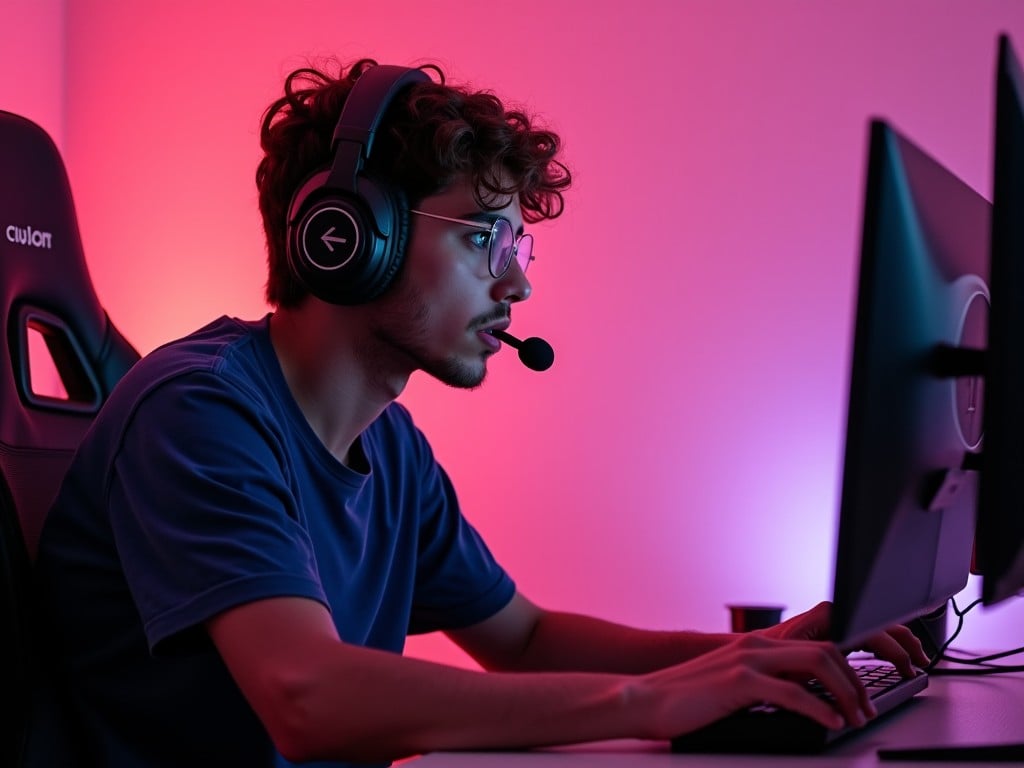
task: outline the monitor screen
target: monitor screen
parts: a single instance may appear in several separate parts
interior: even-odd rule
[[[987,201],[884,120],[871,122],[839,520],[837,535],[832,626],[833,640],[850,647],[881,629],[931,612],[966,586],[972,557],[979,478],[970,466],[981,446],[984,394],[984,349],[987,345],[990,205]]]
[[[992,300],[986,394],[985,445],[981,475],[976,543],[976,571],[982,574],[982,599],[987,606],[1024,592],[1024,349],[1021,335],[1024,330],[1024,78],[1010,40],[1006,35],[1000,37],[997,63],[991,247]]]

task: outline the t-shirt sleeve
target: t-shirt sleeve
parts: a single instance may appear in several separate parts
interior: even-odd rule
[[[412,634],[470,626],[491,616],[511,601],[515,591],[514,582],[496,560],[479,533],[462,514],[455,490],[447,474],[437,462],[423,435],[412,426],[414,445],[418,455],[421,496],[416,580],[409,630]]]
[[[259,599],[282,596],[301,596],[327,603],[318,578],[314,554],[289,477],[288,458],[277,427],[255,401],[211,373],[195,372],[168,381],[149,393],[134,413],[119,449],[107,493],[110,519],[128,585],[138,606],[151,650],[160,653],[189,640],[202,622],[231,607]]]

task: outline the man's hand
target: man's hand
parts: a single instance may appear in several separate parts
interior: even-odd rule
[[[768,703],[809,717],[829,728],[838,728],[844,725],[861,726],[877,714],[865,690],[842,653],[830,642],[769,637],[763,631],[737,635],[735,641],[683,664],[639,677],[637,697],[641,703],[653,698],[656,705],[643,709],[652,738],[664,738],[691,731],[747,706]],[[830,703],[809,690],[804,682],[816,677],[835,699]]]
[[[904,677],[914,677],[917,673],[915,667],[925,667],[931,662],[917,637],[905,626],[897,625],[875,635],[865,642],[862,648],[848,648],[843,651],[865,650],[872,653],[880,659],[892,663]],[[828,640],[831,610],[831,602],[821,602],[810,610],[793,617],[780,624],[757,632],[765,636],[777,639]]]

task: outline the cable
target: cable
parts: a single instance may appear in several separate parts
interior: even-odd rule
[[[996,660],[1024,653],[1024,646],[1018,648],[982,656],[973,656],[969,658],[959,657],[950,657],[946,660],[964,664],[984,664]]]
[[[951,598],[952,609],[958,620],[956,628],[940,648],[926,669],[929,674],[951,676],[985,675],[1024,671],[1024,665],[997,665],[989,662],[1023,653],[1024,647],[1017,648],[974,658],[966,658],[948,655],[947,651],[963,629],[964,618],[973,608],[982,603],[981,599],[974,600],[961,611],[957,605],[955,598]],[[943,662],[973,667],[968,669],[937,668],[938,662]]]
[[[957,625],[955,629],[952,633],[939,648],[934,657],[925,669],[928,672],[936,672],[936,665],[942,661],[950,661],[946,657],[946,652],[950,646],[962,631],[966,614],[983,601],[977,599],[971,603],[962,611],[958,608],[955,598],[951,598],[950,601],[952,609],[957,618]]]

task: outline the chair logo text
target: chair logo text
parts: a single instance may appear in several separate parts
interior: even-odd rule
[[[6,237],[9,242],[16,244],[24,245],[37,248],[52,249],[52,233],[35,229],[30,226],[20,227],[13,225],[9,225],[6,229]]]

